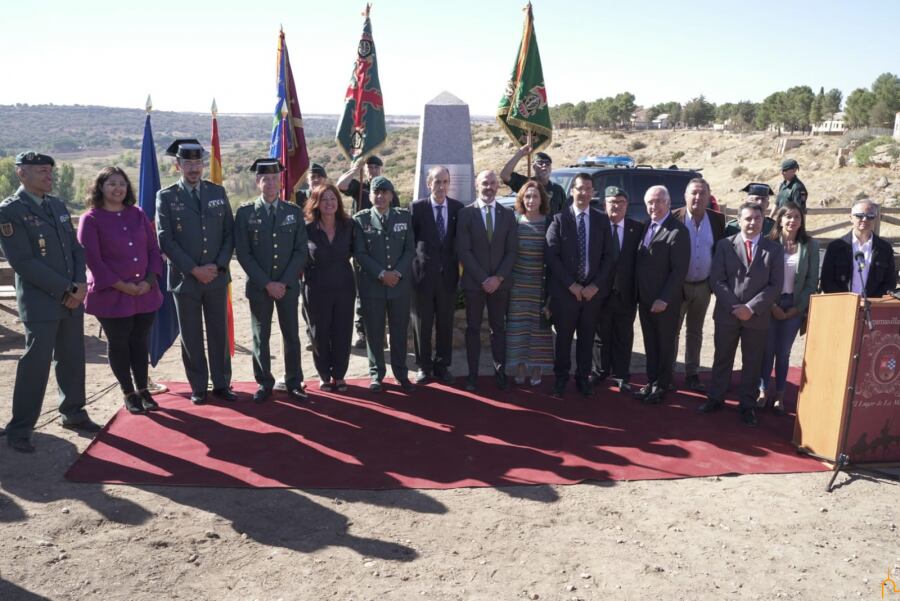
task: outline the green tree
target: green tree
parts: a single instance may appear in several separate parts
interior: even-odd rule
[[[810,125],[810,115],[811,109],[815,96],[812,90],[809,86],[796,86],[788,89],[785,93],[786,105],[786,124],[791,132],[798,130],[807,130]]]
[[[869,113],[869,123],[872,127],[887,128],[893,128],[894,119],[897,111],[891,108],[885,100],[881,99],[877,99],[875,103],[872,107]]]
[[[857,88],[847,98],[844,111],[845,113],[845,120],[849,127],[866,127],[869,123],[869,118],[871,110],[877,101],[874,93],[862,88]]]
[[[67,205],[77,204],[75,196],[74,178],[75,174],[72,165],[67,163],[61,163],[58,168],[53,170],[53,189],[52,194],[64,200]]]
[[[0,200],[9,196],[19,187],[19,181],[15,171],[15,164],[13,156],[0,159]]]
[[[820,87],[820,90],[818,94],[815,98],[811,106],[809,120],[811,124],[817,124],[821,122],[826,114],[824,109],[825,101],[825,96],[824,87]]]
[[[900,109],[900,78],[896,75],[892,73],[883,73],[872,84],[871,89],[877,102],[881,102],[889,110],[895,112]]]
[[[714,119],[716,115],[716,109],[715,105],[707,101],[703,95],[701,95],[685,104],[683,112],[683,119],[687,126],[692,127],[697,127],[710,124]]]
[[[611,117],[614,117],[615,124],[619,125],[623,125],[629,122],[636,109],[635,100],[635,96],[631,93],[626,91],[617,95],[613,100],[612,104]]]
[[[573,112],[573,119],[575,127],[584,127],[586,123],[586,118],[588,110],[588,104],[584,101],[579,101],[575,106]]]
[[[843,98],[841,91],[835,88],[828,91],[825,97],[823,109],[823,113],[829,117],[840,111]]]

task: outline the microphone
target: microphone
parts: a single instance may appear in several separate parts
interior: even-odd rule
[[[854,259],[860,272],[864,270],[865,266],[865,254],[861,251],[857,251],[854,256]]]

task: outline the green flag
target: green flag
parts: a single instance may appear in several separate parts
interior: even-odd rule
[[[357,56],[350,82],[345,95],[345,108],[337,127],[336,140],[343,153],[352,161],[363,159],[372,154],[383,144],[386,138],[385,116],[382,96],[378,74],[375,48],[367,6],[363,31],[357,50]]]
[[[532,131],[532,147],[535,152],[549,145],[552,140],[552,126],[536,36],[534,30],[532,9],[530,2],[525,9],[526,15],[524,29],[515,64],[498,108],[497,117],[499,123],[513,141],[521,146],[527,144],[527,132]]]

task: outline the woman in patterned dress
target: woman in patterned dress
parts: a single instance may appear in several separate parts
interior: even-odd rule
[[[543,370],[552,370],[553,360],[553,345],[552,334],[545,314],[546,298],[546,274],[544,258],[546,243],[545,235],[549,217],[549,203],[547,193],[539,183],[533,180],[526,183],[518,192],[515,204],[518,228],[518,251],[512,274],[513,281],[510,297],[507,321],[507,364],[515,370],[515,382],[522,386],[525,382],[526,373],[530,372],[530,385],[535,386],[540,384]]]

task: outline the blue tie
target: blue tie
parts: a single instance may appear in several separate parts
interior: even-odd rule
[[[577,235],[579,251],[578,254],[578,280],[580,284],[585,280],[586,276],[585,268],[586,238],[585,213],[583,212],[579,214],[579,218],[577,230]]]
[[[446,233],[446,228],[444,219],[443,214],[443,205],[436,205],[437,212],[436,223],[440,239],[443,241],[445,237]]]

